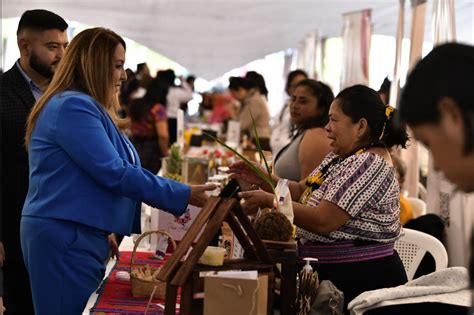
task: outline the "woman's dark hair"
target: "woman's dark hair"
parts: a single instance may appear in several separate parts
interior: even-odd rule
[[[473,85],[474,63],[474,47],[455,43],[450,43],[435,47],[430,53],[417,64],[408,77],[401,95],[399,106],[401,119],[410,125],[414,126],[426,123],[437,124],[440,120],[440,114],[437,104],[445,97],[449,97],[455,102],[462,114],[465,136],[464,151],[468,153],[474,150],[474,90]]]
[[[251,89],[253,87],[251,83],[247,79],[240,77],[230,77],[229,80],[229,84],[228,88],[231,90],[238,90],[241,88],[243,88],[247,90]]]
[[[295,88],[301,87],[305,87],[309,90],[312,95],[316,97],[317,101],[317,107],[321,110],[321,114],[317,117],[305,121],[303,125],[298,127],[299,130],[304,130],[312,128],[320,127],[324,127],[328,123],[329,119],[329,109],[331,104],[334,99],[334,95],[330,87],[323,83],[312,79],[306,79],[301,81],[297,84]]]
[[[139,72],[147,66],[147,63],[141,63],[137,64],[137,73]]]
[[[169,86],[174,86],[174,84],[176,77],[175,73],[172,69],[168,69],[166,70],[160,70],[157,72],[156,79],[158,79],[163,83],[167,84]]]
[[[356,85],[345,89],[339,93],[336,97],[344,114],[350,117],[354,124],[363,118],[367,120],[370,134],[370,141],[374,142],[378,141],[383,131],[383,136],[380,140],[389,148],[396,145],[401,145],[404,149],[409,138],[404,123],[394,123],[395,119],[393,119],[396,109],[387,120],[386,113],[386,108],[377,92],[369,87],[361,85]]]
[[[125,70],[127,77],[127,79],[134,75],[133,69],[132,71],[130,68],[128,68]]]
[[[265,81],[263,76],[257,72],[253,71],[248,71],[245,76],[244,78],[248,80],[252,88],[255,87],[259,90],[260,94],[264,95],[267,99],[268,97],[268,90],[266,86]]]
[[[382,94],[386,96],[386,104],[390,104],[390,97],[391,81],[390,81],[387,76],[382,83],[378,91],[379,94]]]
[[[289,89],[293,80],[298,76],[304,76],[306,79],[309,78],[308,74],[304,71],[300,69],[297,69],[292,71],[288,74],[286,83],[285,88],[286,93],[289,95]]]
[[[148,112],[151,107],[158,103],[166,107],[166,100],[169,88],[169,84],[165,83],[162,79],[158,78],[154,78],[148,85],[146,93],[143,98],[137,99],[132,101],[130,105],[130,109],[129,113],[132,121],[137,121],[141,120],[144,115]]]

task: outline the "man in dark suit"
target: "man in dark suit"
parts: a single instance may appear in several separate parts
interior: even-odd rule
[[[4,304],[7,309],[6,314],[34,314],[28,276],[23,260],[20,244],[20,218],[28,187],[28,157],[24,146],[25,126],[28,115],[32,107],[45,91],[62,56],[68,43],[66,30],[68,26],[64,19],[54,13],[44,10],[30,10],[23,13],[19,22],[17,34],[17,41],[20,52],[20,58],[11,69],[0,76],[0,103],[2,158],[1,179],[1,194],[2,234],[0,240],[4,248],[5,260],[3,265],[4,281]]]

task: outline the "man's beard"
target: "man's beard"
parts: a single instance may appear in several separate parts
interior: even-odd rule
[[[54,73],[52,65],[46,65],[40,61],[37,54],[33,52],[31,52],[31,56],[29,61],[30,65],[31,68],[44,77],[48,79],[52,78]]]

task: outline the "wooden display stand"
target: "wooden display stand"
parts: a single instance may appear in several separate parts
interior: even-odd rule
[[[285,314],[292,315],[296,314],[296,297],[297,293],[296,288],[298,265],[297,267],[298,258],[297,242],[294,240],[286,242],[282,242],[263,240],[269,254],[273,262],[281,264],[281,279],[280,296],[281,300],[280,307],[280,313]]]
[[[204,282],[199,273],[205,271],[237,270],[256,270],[260,273],[268,274],[268,299],[267,310],[268,314],[272,314],[275,266],[264,245],[257,235],[247,216],[243,212],[237,199],[231,198],[211,197],[201,211],[168,261],[163,267],[156,278],[167,283],[164,315],[175,315],[178,288],[181,287],[180,315],[203,314],[203,299],[195,298],[195,294],[203,292]],[[229,225],[245,250],[245,259],[233,260],[225,260],[223,266],[216,267],[200,265],[198,261],[206,248],[219,230],[223,221],[227,221]],[[205,226],[203,233],[194,245],[192,243],[201,230]],[[192,246],[192,248],[185,261],[180,261]]]

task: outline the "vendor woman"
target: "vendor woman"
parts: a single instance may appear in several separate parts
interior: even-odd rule
[[[408,138],[405,128],[395,126],[393,122],[394,109],[384,105],[376,91],[361,85],[357,85],[348,88],[339,93],[331,105],[329,113],[329,123],[325,126],[332,150],[318,167],[305,179],[300,182],[290,182],[289,186],[293,200],[300,201],[293,203],[294,221],[298,228],[297,232],[300,243],[299,256],[319,258],[318,263],[314,267],[318,272],[320,280],[329,279],[345,294],[345,311],[349,301],[364,291],[400,285],[406,283],[407,279],[403,265],[394,247],[395,240],[399,237],[401,229],[400,220],[399,186],[389,152],[390,148],[398,145],[404,147]],[[230,166],[232,176],[260,186],[264,189],[239,193],[244,200],[242,204],[245,210],[253,211],[261,207],[273,207],[273,195],[267,192],[271,189],[242,162],[238,162]],[[279,178],[274,176],[273,181],[277,182]]]

